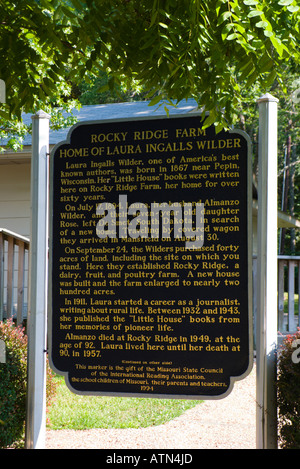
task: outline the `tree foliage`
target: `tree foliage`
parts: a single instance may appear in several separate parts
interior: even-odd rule
[[[81,102],[92,104],[100,88],[109,94],[104,98],[109,102],[120,95],[127,99],[127,90],[143,90],[154,105],[164,101],[172,105],[186,98],[194,98],[202,109],[210,113],[205,125],[215,124],[219,130],[239,121],[255,142],[257,134],[255,100],[268,90],[280,99],[280,149],[285,153],[288,139],[292,141],[291,177],[295,180],[300,177],[295,161],[298,157],[294,147],[300,130],[297,121],[299,109],[289,97],[299,89],[300,55],[300,0],[114,0],[17,0],[3,0],[0,5],[0,77],[6,82],[7,105],[0,105],[0,139],[4,137],[12,149],[17,148],[28,129],[20,121],[21,112],[35,112],[41,108],[52,115],[51,124],[53,128],[71,124],[73,120],[64,121],[61,109],[73,109],[79,95],[74,90],[79,91]],[[291,214],[298,214],[300,203],[295,193],[295,205],[289,209]],[[280,177],[284,174],[285,160],[282,156],[279,163]]]
[[[208,0],[204,2],[199,0],[155,0],[151,2],[144,0],[125,0],[93,2],[87,0],[80,2],[85,13],[78,17],[79,35],[82,41],[86,37],[90,38],[91,46],[90,56],[86,64],[90,70],[97,64],[109,72],[111,87],[123,77],[138,79],[152,95],[156,96],[154,104],[162,98],[178,101],[185,98],[193,97],[211,113],[207,125],[213,122],[222,125],[233,120],[236,108],[242,97],[242,92],[254,83],[259,83],[264,90],[268,91],[276,80],[284,87],[285,64],[289,61],[299,62],[299,6],[297,0],[242,0]],[[72,2],[74,7],[79,6],[77,0]]]
[[[63,109],[70,110],[78,104],[70,98],[71,84],[68,79],[68,67],[75,67],[79,56],[82,52],[77,51],[68,39],[72,40],[72,29],[69,25],[68,15],[70,9],[58,5],[62,2],[42,0],[15,0],[11,2],[4,0],[0,3],[0,77],[6,84],[6,104],[0,104],[0,139],[5,139],[7,146],[14,150],[19,148],[25,135],[30,131],[30,126],[24,124],[21,120],[22,112],[34,113],[41,108],[47,112],[51,112],[51,124],[53,129],[68,125],[74,122],[72,118],[65,120],[62,113]]]
[[[58,14],[60,9],[54,7],[50,2],[42,0],[16,0],[11,2],[5,0],[0,3],[0,48],[1,52],[0,69],[0,76],[6,83],[7,101],[9,113],[19,116],[22,111],[31,112],[37,103],[41,101],[47,104],[65,93],[66,67],[75,56],[72,45],[68,41],[69,31],[63,15]],[[2,105],[2,117],[5,111]]]
[[[112,90],[116,84],[129,80],[136,80],[154,97],[153,104],[162,99],[178,101],[192,97],[211,114],[207,125],[213,122],[220,126],[232,121],[237,105],[241,102],[243,91],[258,82],[267,92],[277,80],[283,88],[286,62],[299,64],[299,14],[300,8],[298,0],[183,0],[179,2],[175,0],[102,0],[97,2],[92,0],[16,0],[0,2],[0,48],[3,52],[0,63],[0,77],[6,82],[8,107],[11,113],[20,116],[21,110],[32,111],[40,101],[61,104],[63,94],[70,92],[63,88],[74,79],[83,78],[87,72],[97,74],[99,70],[109,73],[108,87]]]
[[[112,89],[110,89],[108,73],[100,71],[95,75],[89,72],[85,78],[78,82],[75,80],[72,89],[73,94],[79,101],[83,105],[91,105],[107,103],[124,102],[142,100],[146,93],[134,81],[130,87],[129,87],[124,84],[117,85]]]

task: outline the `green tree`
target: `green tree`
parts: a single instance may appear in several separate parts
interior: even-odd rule
[[[271,92],[279,99],[278,110],[278,209],[282,210],[300,220],[300,195],[298,189],[300,182],[300,130],[299,125],[300,103],[300,79],[299,79],[300,67],[296,71],[294,66],[286,68],[285,79],[285,92],[282,91],[279,83],[275,81],[272,87]],[[251,138],[253,149],[253,165],[254,175],[257,175],[258,142],[258,108],[256,103],[257,99],[264,91],[256,84],[249,88],[245,93],[241,105],[236,108],[236,117],[234,123],[235,127],[241,128],[247,132]],[[299,230],[291,229],[282,229],[280,232],[280,244],[279,249],[281,254],[296,254],[300,253],[300,237]]]
[[[285,90],[285,81],[286,63],[293,61],[299,64],[299,13],[300,7],[297,0],[208,0],[204,1],[196,0],[155,0],[151,2],[144,0],[124,0],[93,2],[87,0],[80,2],[85,13],[78,16],[79,36],[82,40],[89,36],[92,45],[89,59],[85,64],[91,71],[96,64],[109,72],[111,88],[117,82],[130,78],[137,80],[156,98],[152,102],[156,103],[161,99],[180,101],[181,99],[193,97],[211,113],[207,125],[213,122],[220,127],[232,122],[237,107],[243,99],[243,91],[247,90],[252,84],[257,83],[267,92],[276,80]],[[78,7],[80,3],[76,0],[71,3]]]
[[[0,4],[0,77],[6,82],[7,100],[7,107],[2,106],[1,117],[7,117],[7,110],[11,114],[19,116],[23,110],[31,112],[39,102],[54,103],[57,99],[59,105],[61,96],[67,93],[66,76],[66,67],[76,63],[75,58],[77,57],[76,44],[72,45],[72,27],[69,31],[66,16],[69,12],[68,7],[56,6],[58,2],[52,2],[44,0],[16,0],[12,2],[3,0]]]
[[[10,112],[19,116],[22,110],[31,111],[40,101],[59,105],[66,82],[86,76],[87,71],[97,74],[99,70],[109,73],[109,88],[113,89],[115,84],[132,80],[138,81],[154,98],[154,103],[162,99],[178,101],[192,97],[211,114],[208,124],[215,122],[220,128],[233,120],[236,108],[243,98],[243,91],[254,83],[259,83],[267,92],[276,80],[285,89],[284,77],[287,63],[299,63],[300,21],[298,0],[180,0],[121,0],[96,2],[92,0],[16,0],[0,2],[0,48],[3,52],[0,62],[0,76],[7,84],[7,101]]]
[[[68,70],[74,70],[83,51],[76,50],[76,43],[72,40],[74,33],[69,20],[69,15],[74,15],[69,8],[56,1],[38,0],[16,0],[11,2],[5,0],[0,2],[0,77],[6,84],[6,104],[0,104],[0,139],[7,141],[10,148],[17,149],[31,126],[26,126],[21,120],[21,112],[35,112],[41,108],[47,112],[51,112],[51,124],[54,129],[74,122],[71,116],[66,122],[61,109],[71,110],[78,103],[69,99],[71,87]]]
[[[81,104],[88,105],[129,101],[133,101],[142,100],[145,94],[142,89],[134,83],[129,88],[121,84],[120,86],[116,86],[112,89],[110,89],[108,76],[106,72],[100,70],[96,75],[88,73],[84,79],[77,83],[75,82],[72,88],[74,94]]]

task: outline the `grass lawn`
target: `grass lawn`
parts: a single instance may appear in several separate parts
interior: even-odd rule
[[[49,410],[47,427],[54,430],[65,429],[79,430],[97,428],[138,428],[159,425],[171,420],[180,415],[186,410],[193,407],[201,402],[196,400],[137,398],[87,396],[76,395],[67,388],[62,377],[55,377],[58,383],[57,390],[57,395]]]

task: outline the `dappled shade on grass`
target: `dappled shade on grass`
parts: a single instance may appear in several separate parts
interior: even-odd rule
[[[57,395],[55,400],[52,405],[48,414],[48,427],[54,430],[67,429],[80,430],[96,428],[143,428],[162,424],[180,415],[188,409],[193,407],[201,402],[196,400],[168,399],[144,398],[134,398],[99,396],[89,396],[77,395],[71,392],[64,383],[63,378],[58,377],[59,384],[57,388]]]

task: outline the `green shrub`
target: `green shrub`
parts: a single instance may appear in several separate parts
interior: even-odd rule
[[[278,395],[279,438],[279,444],[282,449],[300,449],[300,329],[294,335],[288,335],[284,340],[279,352],[278,363],[278,379],[277,383]]]
[[[27,336],[23,327],[14,325],[13,321],[10,319],[5,322],[0,322],[0,338],[5,342],[6,350],[6,363],[0,363],[0,448],[5,448],[10,447],[19,448],[24,446],[26,410],[27,369]],[[47,362],[47,389],[46,394],[47,398],[46,403],[47,409],[56,391],[56,386],[53,379],[53,374]]]
[[[24,432],[26,409],[26,390],[27,368],[27,338],[22,327],[14,327],[12,320],[6,322],[0,322],[0,338],[5,342],[6,348],[6,363],[0,363],[0,447],[3,448],[10,446],[16,447],[21,444]]]

